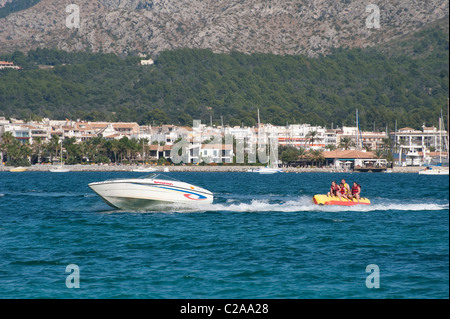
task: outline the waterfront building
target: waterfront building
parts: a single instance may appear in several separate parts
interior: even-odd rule
[[[389,133],[391,139],[398,150],[399,151],[398,160],[396,164],[400,166],[420,166],[427,162],[430,162],[433,158],[429,155],[431,150],[440,154],[441,158],[443,153],[447,154],[448,149],[447,130],[440,130],[434,127],[426,127],[424,124],[421,131],[406,127],[400,129],[396,132]]]
[[[407,147],[412,146],[416,146],[422,149],[429,149],[431,148],[438,152],[441,151],[446,151],[446,145],[447,130],[440,130],[434,127],[426,127],[424,124],[422,127],[422,131],[413,129],[408,127],[402,128],[395,132],[389,134],[395,145],[398,145]]]
[[[200,151],[200,162],[204,161],[206,163],[212,163],[210,162],[219,163],[233,163],[233,145],[229,144],[202,144]]]
[[[388,138],[388,135],[384,132],[359,131],[357,127],[349,127],[343,126],[341,130],[337,130],[336,139],[336,143],[338,148],[344,138],[348,138],[352,143],[353,147],[363,149],[363,148],[375,150],[378,149],[383,148],[384,139]]]
[[[360,151],[356,150],[334,150],[332,151],[324,151],[323,155],[325,159],[325,165],[340,169],[373,170],[381,170],[386,168],[387,164],[386,159],[377,158],[372,152],[367,152],[363,150]]]
[[[22,143],[30,143],[31,135],[31,131],[29,127],[23,124],[17,124],[9,123],[0,126],[0,136],[7,132],[10,132],[15,139]]]
[[[0,61],[0,62],[0,69],[16,69],[18,70],[22,68],[13,64],[15,63],[12,62],[2,61]]]
[[[294,124],[284,127],[277,127],[278,135],[278,142],[280,146],[292,146],[297,148],[318,149],[323,149],[327,144],[327,139],[333,139],[333,133],[327,133],[326,129],[319,126],[312,126],[309,124]]]

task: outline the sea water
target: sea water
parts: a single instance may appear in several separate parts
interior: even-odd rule
[[[137,177],[140,173],[122,172],[73,172],[57,174],[45,172],[26,172],[20,173],[0,172],[0,298],[350,298],[449,298],[449,176],[426,176],[415,174],[350,173],[285,173],[270,175],[247,173],[166,173],[172,177],[203,187],[215,193],[214,203],[200,208],[175,207],[163,212],[138,212],[113,210],[88,188],[88,183],[113,178]],[[371,199],[373,205],[345,207],[313,205],[311,197],[315,194],[326,193],[332,180],[340,181],[343,177],[350,184],[355,181],[362,185],[362,195]]]

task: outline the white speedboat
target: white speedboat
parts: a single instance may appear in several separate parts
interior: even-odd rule
[[[156,172],[157,170],[156,168],[148,167],[141,167],[134,169],[131,171],[136,172]]]
[[[253,172],[261,174],[272,174],[284,172],[280,169],[275,167],[270,167],[266,166],[258,169],[253,170]]]
[[[62,173],[69,172],[70,170],[66,168],[65,168],[61,165],[60,167],[54,168],[49,169],[49,172],[58,173]]]
[[[281,173],[282,171],[281,169],[271,168],[266,167],[262,168],[256,171],[257,173],[262,174],[270,174]]]
[[[419,174],[422,175],[449,175],[449,171],[448,167],[447,169],[439,167],[435,168],[428,167],[423,170],[419,171]]]
[[[115,179],[99,182],[90,183],[89,187],[101,197],[106,203],[115,208],[124,209],[138,210],[156,208],[170,204],[179,204],[188,206],[200,204],[207,204],[213,202],[213,195],[210,191],[194,185],[176,180],[172,178],[159,174],[152,174],[140,178],[122,179]]]

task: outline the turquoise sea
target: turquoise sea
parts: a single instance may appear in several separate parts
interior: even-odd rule
[[[248,173],[166,173],[171,177],[207,188],[215,194],[215,202],[200,210],[174,208],[165,212],[133,212],[113,210],[88,188],[88,183],[112,178],[137,177],[140,173],[122,172],[71,172],[67,173],[27,172],[20,173],[0,172],[0,298],[252,298],[449,298],[449,176],[425,176],[416,174],[348,173],[287,173],[271,175]],[[356,181],[362,185],[363,194],[371,199],[373,205],[348,207],[320,207],[312,204],[312,195],[327,192],[331,181],[344,178],[349,182]],[[376,274],[366,270],[367,265],[377,265],[379,288],[367,288],[366,279]],[[67,288],[66,279],[75,274],[67,265],[77,265],[79,272],[79,288]]]

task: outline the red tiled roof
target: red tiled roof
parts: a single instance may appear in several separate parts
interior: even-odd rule
[[[336,150],[332,151],[324,151],[322,155],[326,158],[333,158],[337,159],[342,158],[359,158],[370,159],[375,158],[374,154],[370,152],[365,152],[354,150]]]

